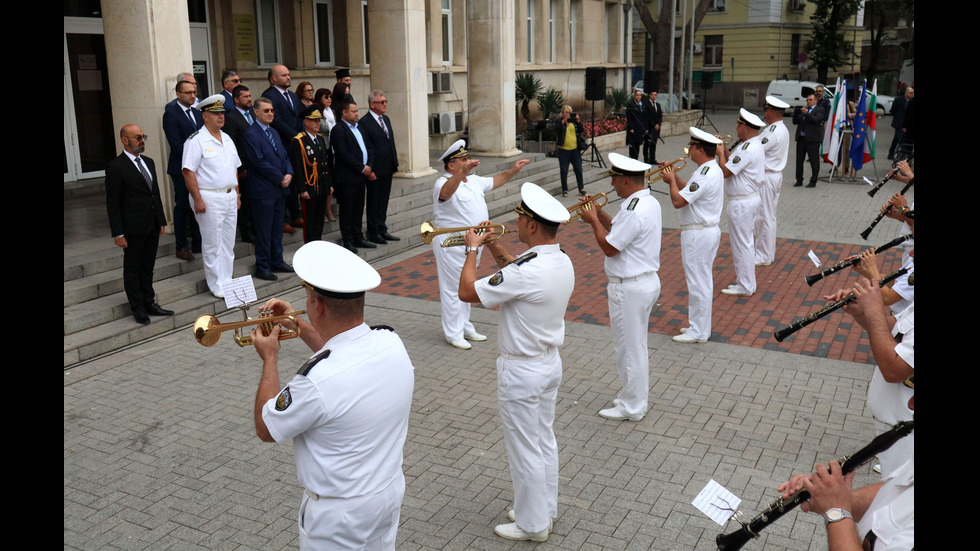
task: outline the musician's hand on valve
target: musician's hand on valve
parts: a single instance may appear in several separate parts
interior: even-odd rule
[[[464,244],[469,247],[479,247],[483,245],[485,240],[493,233],[489,230],[492,224],[490,221],[482,221],[478,226],[488,228],[480,232],[475,228],[468,230],[464,235]]]
[[[840,464],[835,461],[831,461],[828,466],[818,465],[815,472],[804,481],[804,487],[811,495],[809,502],[803,505],[805,511],[812,512],[823,515],[826,511],[832,508],[840,508],[850,512],[852,508],[852,485],[855,472],[851,472],[847,476],[843,476]]]
[[[253,344],[260,358],[264,361],[270,358],[277,357],[280,346],[279,336],[281,329],[280,324],[275,324],[272,330],[268,336],[264,335],[259,325],[252,331],[251,336]]]
[[[598,210],[595,203],[589,202],[576,212],[578,213],[583,221],[591,225],[598,221]],[[592,198],[592,194],[587,194],[585,200],[590,202]]]
[[[906,160],[900,160],[896,165],[898,172],[893,178],[906,184],[910,180],[914,178],[914,173]]]
[[[823,296],[824,300],[831,302],[837,302],[843,299],[852,292],[850,289],[841,289],[832,294]]]
[[[290,303],[278,298],[272,298],[258,308],[261,311],[271,310],[273,316],[278,316],[295,312],[295,310]],[[285,329],[296,330],[298,324],[292,320],[286,319],[279,321]]]
[[[882,208],[882,210],[888,209],[886,212],[886,217],[901,221],[905,221],[904,212],[908,206],[907,200],[903,195],[896,193],[889,200]]]
[[[880,292],[878,280],[868,280],[863,278],[858,280],[852,291],[855,296],[855,300],[848,305],[844,307],[846,312],[854,317],[859,324],[867,330],[870,320],[875,318],[884,317],[884,303]]]
[[[791,477],[789,481],[785,482],[778,487],[777,491],[782,492],[782,499],[788,499],[798,492],[804,487],[804,482],[808,477],[808,475],[800,474],[796,474]]]

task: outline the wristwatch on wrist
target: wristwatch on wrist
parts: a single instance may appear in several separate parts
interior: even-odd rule
[[[825,526],[835,522],[839,522],[845,518],[849,518],[853,520],[853,517],[849,511],[839,508],[831,508],[826,511],[824,515],[825,522]]]
[[[464,251],[464,256],[470,253],[471,252],[477,252],[479,248],[475,247],[465,246]]]

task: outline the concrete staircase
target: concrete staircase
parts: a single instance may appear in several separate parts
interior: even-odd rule
[[[176,259],[173,235],[163,235],[160,241],[154,277],[158,303],[176,313],[170,317],[151,316],[151,324],[144,326],[134,321],[123,290],[122,272],[123,254],[108,238],[101,237],[66,245],[64,253],[64,368],[68,367],[177,329],[187,331],[188,346],[196,346],[189,327],[200,315],[225,312],[224,301],[215,298],[207,291],[200,254],[191,262]],[[395,179],[389,204],[388,231],[402,239],[374,249],[361,249],[359,254],[370,263],[415,248],[423,252],[419,228],[422,222],[432,219],[432,190],[434,181],[442,174],[419,179]],[[528,158],[532,161],[508,184],[487,195],[491,220],[510,212],[517,202],[520,184],[526,181],[534,182],[553,194],[560,195],[560,181],[557,159],[535,153],[504,159],[483,157],[477,175],[494,175],[510,167],[517,159]],[[271,282],[255,279],[254,283],[260,300],[299,285],[299,279],[293,274],[279,274],[279,281]],[[239,277],[254,272],[254,249],[251,244],[236,241],[234,276]],[[583,169],[585,182],[592,194],[609,190],[606,170],[585,165]],[[301,232],[284,236],[284,255],[288,263],[302,243]],[[323,240],[340,242],[339,223],[334,221],[325,226]],[[573,174],[569,174],[570,195],[562,202],[568,206],[578,201]],[[219,316],[223,322],[238,320],[236,312]],[[431,166],[441,169],[441,163],[435,160]]]

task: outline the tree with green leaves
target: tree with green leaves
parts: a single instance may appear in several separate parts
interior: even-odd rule
[[[565,103],[565,97],[561,91],[553,87],[548,87],[545,91],[540,93],[537,98],[538,105],[544,119],[549,119],[551,115],[560,113]]]
[[[850,19],[854,17],[860,7],[862,0],[815,0],[816,7],[811,19],[813,30],[809,55],[817,69],[817,82],[826,82],[829,68],[835,68],[840,67],[848,63],[853,55],[853,44],[846,40],[844,29]]]
[[[672,0],[666,0],[661,3],[661,9],[655,21],[644,0],[633,0],[633,5],[637,10],[643,25],[653,42],[655,55],[653,61],[652,68],[664,75],[661,79],[662,85],[668,81],[665,76],[669,74],[670,58],[670,44],[674,37],[674,32],[671,27],[673,4]],[[713,0],[699,0],[693,15],[694,19],[695,32],[700,25]],[[679,47],[674,49],[674,78],[675,86],[681,82],[682,61],[684,53]],[[682,25],[686,44],[690,44],[693,40],[690,26],[690,18],[685,23],[678,15],[677,24]]]
[[[542,82],[531,73],[518,73],[515,79],[515,87],[516,101],[521,103],[521,113],[527,124],[530,122],[530,112],[529,103],[537,98],[543,88]]]
[[[891,33],[898,25],[900,20],[904,20],[911,30],[914,17],[914,0],[865,0],[865,24],[870,32],[870,45],[865,74],[870,81],[877,75],[879,70],[878,66],[880,57],[880,52],[885,40],[894,37]]]

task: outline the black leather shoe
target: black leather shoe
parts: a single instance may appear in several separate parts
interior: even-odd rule
[[[283,264],[278,266],[274,266],[271,271],[273,272],[288,273],[293,273],[296,271],[292,267],[287,264]]]
[[[269,271],[261,270],[256,270],[254,277],[260,279],[270,281],[274,281],[279,280],[277,276]]]
[[[358,252],[357,248],[350,242],[343,242],[342,246],[355,254],[359,253]]]
[[[136,322],[143,325],[147,325],[150,323],[150,319],[145,308],[143,307],[137,307],[133,309],[133,314]]]
[[[387,241],[377,235],[372,234],[367,237],[368,241],[374,243],[378,244],[383,245],[387,244]]]
[[[810,188],[815,188],[816,182],[811,182],[805,187]]]
[[[254,236],[250,233],[246,233],[241,236],[241,241],[247,243],[253,243],[254,245]]]
[[[151,315],[162,316],[170,316],[174,314],[174,312],[170,310],[163,309],[158,303],[153,303],[145,308],[146,312]]]
[[[793,187],[802,187],[803,184],[802,181],[797,181],[794,185]]]
[[[376,245],[362,239],[353,242],[353,245],[357,247],[373,249],[378,247]]]
[[[381,238],[385,239],[387,241],[400,241],[400,238],[391,234],[386,231],[384,231],[379,234]]]
[[[202,245],[199,243],[192,245],[191,250],[194,253],[202,254]]]

